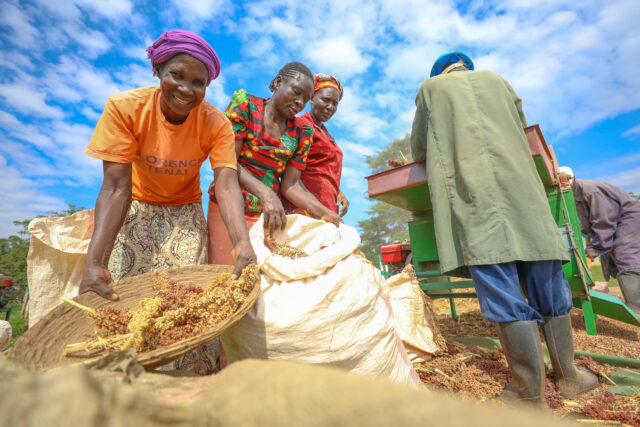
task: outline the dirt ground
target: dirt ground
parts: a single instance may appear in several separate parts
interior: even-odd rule
[[[447,342],[447,351],[429,361],[414,365],[425,385],[454,392],[468,399],[486,400],[498,396],[509,379],[509,371],[503,354],[500,349],[490,351],[479,347],[471,347],[453,340],[458,337],[497,337],[496,325],[482,318],[477,299],[457,299],[455,303],[459,318],[456,322],[450,316],[449,299],[435,299],[432,304],[440,330]],[[547,403],[558,417],[568,417],[578,422],[599,423],[610,425],[623,425],[640,426],[640,392],[634,395],[610,393],[611,386],[617,385],[611,377],[617,378],[626,371],[636,375],[633,370],[598,364],[589,358],[576,361],[599,375],[600,384],[595,391],[571,401],[563,399],[555,388],[552,372],[548,372],[545,394]],[[581,309],[573,309],[571,313],[575,349],[630,358],[640,358],[640,328],[600,316],[596,319],[597,336],[586,335]],[[609,293],[620,297],[619,288],[611,288]]]

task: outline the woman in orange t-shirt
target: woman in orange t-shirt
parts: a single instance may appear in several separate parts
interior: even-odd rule
[[[103,160],[104,180],[96,202],[94,233],[88,249],[80,293],[91,291],[115,301],[118,297],[109,285],[110,281],[150,271],[207,262],[207,228],[201,204],[200,165],[209,157],[215,174],[216,192],[222,217],[232,241],[236,257],[234,274],[238,275],[245,266],[256,261],[243,218],[243,196],[239,189],[234,134],[229,122],[220,111],[203,100],[207,86],[219,75],[220,63],[215,52],[205,40],[188,31],[174,30],[165,33],[147,49],[154,73],[160,79],[160,87],[140,88],[117,94],[109,98],[86,151],[91,156]]]

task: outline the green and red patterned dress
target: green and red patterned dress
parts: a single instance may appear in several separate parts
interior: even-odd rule
[[[296,118],[287,120],[285,130],[281,138],[277,140],[268,135],[265,130],[264,121],[264,110],[266,99],[249,94],[243,88],[235,92],[230,103],[225,112],[231,123],[235,134],[236,141],[242,140],[243,144],[237,163],[244,168],[277,194],[279,194],[281,176],[288,166],[294,167],[301,170],[305,169],[307,158],[312,142],[314,130],[313,126],[304,125]],[[257,197],[242,188],[245,204],[245,216],[259,217],[262,211],[262,207]],[[210,200],[216,202],[213,182],[209,189]]]

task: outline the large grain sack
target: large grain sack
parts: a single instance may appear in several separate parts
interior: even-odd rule
[[[101,376],[80,366],[62,368],[35,374],[19,368],[0,355],[0,422],[0,426],[23,427],[37,426],[42,427],[74,426],[93,427],[210,427],[219,426],[203,408],[194,405],[188,408],[156,401],[152,393],[136,386],[128,386],[119,380],[124,374],[113,372],[103,372]],[[112,376],[111,380],[107,379],[106,375]]]
[[[281,426],[314,427],[328,426],[335,427],[347,426],[352,427],[466,426],[481,427],[508,426],[529,427],[574,425],[554,419],[551,413],[530,406],[509,408],[490,401],[474,402],[452,395],[436,392],[427,393],[378,379],[352,375],[341,370],[322,366],[314,366],[284,361],[268,361],[246,360],[230,366],[217,375],[203,378],[186,386],[156,393],[160,399],[168,403],[178,402],[189,403],[189,407],[204,408],[220,426],[251,426],[270,427]]]
[[[29,287],[29,328],[33,325],[54,307],[61,303],[60,296],[73,297],[77,295],[82,276],[87,250],[93,231],[94,223],[93,210],[83,210],[66,217],[50,217],[36,218],[31,221],[28,229],[31,234],[29,250],[27,260],[27,275]]]
[[[421,289],[414,273],[412,265],[407,265],[402,272],[387,279],[385,285],[392,307],[397,332],[402,340],[412,362],[418,362],[422,360],[428,360],[434,355],[446,349],[446,342],[440,333],[435,320],[429,299]]]
[[[4,320],[0,320],[0,351],[4,350],[9,344],[12,337],[12,329],[11,325],[8,321]]]
[[[395,329],[393,317],[388,298],[383,288],[383,279],[379,271],[356,251],[361,241],[355,229],[342,223],[338,229],[331,224],[299,215],[289,215],[285,230],[274,235],[275,240],[303,251],[307,255],[296,259],[272,253],[265,245],[262,217],[250,230],[251,241],[261,267],[261,293],[255,305],[242,320],[225,332],[221,338],[229,362],[250,358],[290,360],[338,367],[357,374],[386,378],[394,382],[422,386],[412,367],[405,349]]]

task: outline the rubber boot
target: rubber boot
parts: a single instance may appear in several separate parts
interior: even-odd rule
[[[574,365],[574,355],[571,323],[569,314],[564,316],[550,317],[544,318],[542,328],[555,376],[556,385],[562,396],[568,399],[572,399],[585,392],[595,388],[598,384],[598,377],[586,369],[581,367],[579,368]]]
[[[637,314],[640,315],[640,277],[637,272],[633,271],[625,272],[618,275],[618,280],[626,305]]]
[[[545,368],[537,321],[499,322],[499,338],[511,372],[511,380],[506,386],[499,400],[517,400],[535,404],[542,404],[544,400]]]

